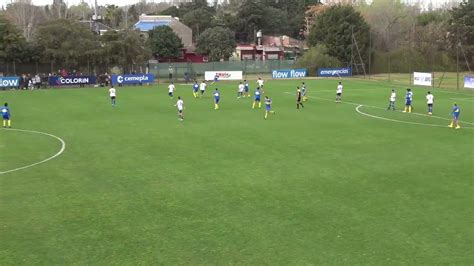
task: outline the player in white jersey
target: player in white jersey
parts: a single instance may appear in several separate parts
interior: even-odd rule
[[[244,92],[245,88],[244,84],[241,83],[243,82],[240,82],[238,88],[237,98],[240,98],[244,96]]]
[[[109,90],[109,94],[111,101],[112,106],[114,107],[116,103],[116,89],[112,86]]]
[[[206,89],[207,85],[205,81],[202,81],[200,85],[200,87],[201,97],[202,97]]]
[[[426,97],[428,109],[428,114],[431,115],[432,115],[434,100],[434,95],[429,91],[428,90]]]
[[[343,87],[342,82],[339,82],[338,87],[337,85],[336,98],[336,102],[339,103],[340,103],[342,99]]]
[[[396,97],[396,93],[394,89],[392,89],[389,101],[389,105],[387,109],[388,110],[390,110],[391,107],[394,112],[395,110],[395,105]]]
[[[263,94],[264,92],[263,88],[264,84],[264,81],[260,76],[257,81],[258,86],[260,89]]]
[[[178,117],[180,121],[183,121],[184,119],[184,101],[180,98],[182,97],[178,96],[178,100],[174,106],[176,106],[178,111]]]
[[[169,97],[173,98],[174,96],[174,94],[175,86],[173,82],[171,82],[171,83],[168,87],[168,93]]]

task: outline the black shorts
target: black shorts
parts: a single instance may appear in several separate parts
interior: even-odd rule
[[[179,114],[183,113],[183,110],[178,110],[178,113],[181,113]]]
[[[117,97],[115,96],[114,96],[109,97],[113,100]]]
[[[342,93],[338,93],[335,95],[340,96],[342,95]]]
[[[432,104],[428,104],[428,107],[432,107],[434,105]]]

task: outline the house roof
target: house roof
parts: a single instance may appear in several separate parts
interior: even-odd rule
[[[137,22],[134,26],[135,28],[140,30],[141,31],[148,31],[154,29],[155,27],[166,26],[170,26],[171,21],[169,20],[156,20],[152,21],[141,21]]]

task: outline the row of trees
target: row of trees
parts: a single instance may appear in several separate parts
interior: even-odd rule
[[[370,5],[361,0],[355,5],[321,5],[318,0],[228,0],[225,5],[209,6],[207,0],[198,0],[175,7],[164,4],[149,4],[142,2],[128,7],[106,6],[100,8],[106,24],[120,31],[111,31],[100,37],[95,35],[86,27],[74,21],[91,16],[92,10],[85,4],[69,7],[59,4],[44,8],[56,16],[56,20],[49,18],[39,22],[32,18],[45,11],[22,0],[8,5],[6,11],[0,14],[0,60],[7,62],[47,62],[60,63],[70,67],[98,66],[105,68],[116,65],[124,68],[145,62],[150,56],[172,57],[177,56],[182,46],[181,40],[167,27],[155,29],[147,40],[131,28],[142,12],[174,16],[193,29],[193,35],[198,52],[209,55],[209,59],[213,61],[228,59],[234,50],[236,43],[249,43],[254,41],[256,31],[261,30],[267,35],[285,35],[306,40],[310,50],[300,60],[300,64],[313,67],[347,65],[354,61],[366,63],[372,58],[374,72],[389,71],[411,71],[411,69],[429,66],[448,70],[453,68],[455,58],[459,50],[461,60],[473,65],[474,49],[474,1],[465,1],[455,8],[434,10],[422,12],[420,7],[405,4],[398,0],[374,0]],[[386,69],[387,61],[391,62],[392,68]],[[22,14],[23,20],[16,18],[16,14]],[[462,49],[459,49],[458,43],[462,43]]]
[[[97,71],[105,71],[111,67],[116,66],[121,66],[125,71],[129,70],[136,64],[141,64],[150,58],[151,51],[144,38],[139,32],[132,30],[110,31],[101,36],[96,35],[86,27],[77,22],[66,19],[62,19],[52,20],[42,26],[38,27],[30,43],[26,40],[18,29],[2,16],[0,14],[0,62],[12,63],[17,64],[31,62],[45,62],[50,63],[53,70],[55,66],[64,68],[90,70],[95,67]]]
[[[422,11],[419,7],[407,5],[400,1],[376,0],[369,5],[363,3],[353,6],[345,5],[319,6],[311,10],[311,17],[314,18],[308,37],[307,42],[311,48],[300,60],[299,64],[313,68],[340,65],[348,66],[351,62],[359,63],[363,62],[366,69],[370,58],[372,71],[377,73],[388,72],[410,72],[416,69],[426,71],[451,71],[456,70],[456,58],[460,59],[460,68],[468,70],[474,65],[474,1],[463,1],[459,6],[449,9],[441,9]]]

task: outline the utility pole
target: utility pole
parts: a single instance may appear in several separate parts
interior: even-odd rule
[[[372,41],[371,32],[369,29],[369,50],[368,48],[369,52],[368,59],[369,59],[368,66],[368,71],[369,81],[371,78],[371,59],[372,45]]]
[[[456,33],[457,31],[456,38],[456,58],[457,80],[457,88],[459,91],[459,44],[460,46],[459,39],[459,27],[457,27]]]
[[[99,26],[98,21],[102,20],[101,19],[101,18],[98,14],[98,5],[97,0],[95,0],[94,9],[94,14],[92,19],[93,21],[93,30],[98,34],[100,34]]]
[[[354,72],[353,69],[353,48],[354,44],[353,31],[354,26],[351,26],[351,58],[350,65],[352,74]]]

